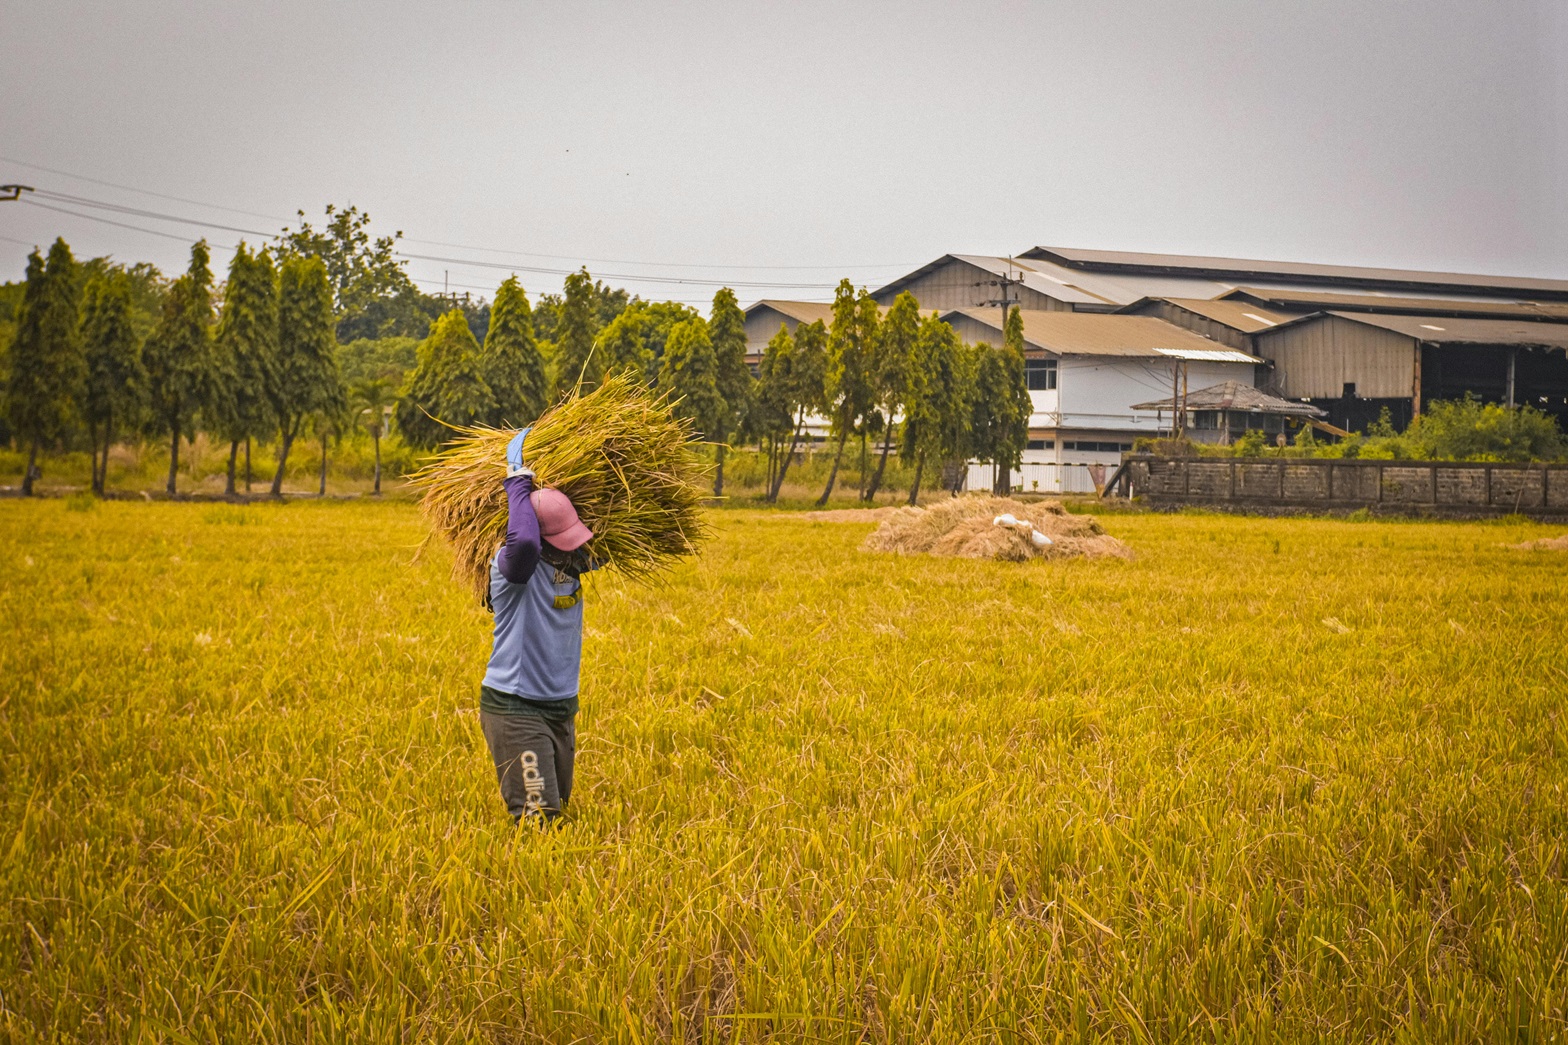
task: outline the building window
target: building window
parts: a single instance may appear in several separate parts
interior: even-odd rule
[[[1054,440],[1042,439],[1029,439],[1026,444],[1026,450],[1050,450],[1054,449]]]
[[[1025,358],[1025,372],[1027,388],[1031,391],[1044,391],[1057,389],[1057,361],[1052,359]]]
[[[1090,452],[1126,452],[1132,449],[1132,443],[1092,441],[1068,441],[1063,443],[1063,449]]]

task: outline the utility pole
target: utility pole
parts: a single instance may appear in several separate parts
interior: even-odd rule
[[[1187,393],[1187,362],[1174,360],[1172,372],[1173,387],[1172,406],[1173,410],[1171,438],[1178,439],[1182,437],[1185,427],[1185,416]]]
[[[982,280],[971,285],[977,287],[998,287],[998,297],[978,302],[977,307],[1000,306],[1002,310],[1000,327],[1005,334],[1009,306],[1020,305],[1017,297],[1009,297],[1008,288],[1023,284],[1022,276],[1014,277],[1012,273],[1011,258],[1008,258],[1009,265],[1006,274],[990,280]]]

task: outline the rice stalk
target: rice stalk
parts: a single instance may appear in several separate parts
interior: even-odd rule
[[[710,532],[700,513],[708,470],[696,450],[690,421],[674,416],[669,399],[622,375],[612,375],[590,393],[570,393],[532,425],[524,446],[525,463],[535,471],[536,488],[556,488],[567,495],[594,536],[587,547],[596,561],[633,579],[647,581],[692,553]],[[504,537],[508,509],[503,484],[506,447],[516,431],[512,429],[453,426],[457,436],[410,478],[422,490],[421,509],[428,522],[455,550],[454,576],[482,597],[488,586],[488,564]]]

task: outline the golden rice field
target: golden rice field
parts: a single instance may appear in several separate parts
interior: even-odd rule
[[[1503,547],[1562,530],[1525,523],[1417,523],[1112,514],[1103,520],[1137,559],[1019,565],[873,555],[857,550],[870,528],[783,513],[715,512],[718,539],[660,590],[592,578],[574,822],[548,835],[513,831],[501,807],[475,713],[489,623],[439,554],[408,564],[423,527],[409,503],[230,505],[27,502],[0,501],[0,1040],[15,1042],[1548,1042],[1568,1039],[1568,554]]]

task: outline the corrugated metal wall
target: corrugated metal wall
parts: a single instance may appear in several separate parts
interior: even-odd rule
[[[1336,398],[1342,396],[1345,383],[1355,383],[1357,396],[1369,398],[1411,397],[1413,391],[1415,340],[1401,334],[1331,316],[1327,316],[1255,335],[1256,353],[1274,364],[1274,378],[1284,398]]]
[[[777,334],[782,323],[792,334],[798,322],[769,307],[760,307],[747,314],[745,324],[748,356],[760,357],[768,342]]]
[[[943,310],[974,307],[983,302],[998,299],[1001,287],[980,284],[997,279],[993,274],[965,262],[954,260],[923,276],[904,288],[914,294],[922,308]],[[1068,304],[1028,288],[1014,285],[1007,288],[1009,299],[1017,302],[1023,309],[1071,311]],[[886,300],[878,299],[880,304],[891,305],[893,295]]]
[[[964,315],[955,315],[948,320],[949,324],[961,340],[969,344],[988,343],[995,347],[1002,343],[1002,333],[996,329]],[[1001,308],[993,309],[1000,323]]]
[[[1133,314],[1153,316],[1203,335],[1238,350],[1252,352],[1253,346],[1251,336],[1166,301],[1154,300],[1146,303]]]

